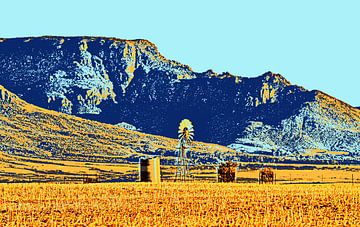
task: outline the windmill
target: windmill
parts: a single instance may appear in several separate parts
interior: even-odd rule
[[[183,119],[180,123],[178,131],[178,138],[179,142],[178,147],[178,156],[176,160],[177,170],[176,169],[175,181],[178,179],[182,181],[186,181],[190,176],[189,166],[190,158],[187,153],[188,153],[190,148],[191,148],[191,142],[193,141],[194,135],[194,129],[191,121],[187,119]]]

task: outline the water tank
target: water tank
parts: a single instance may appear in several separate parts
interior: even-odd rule
[[[139,178],[140,182],[150,182],[159,183],[161,182],[160,167],[160,158],[158,157],[154,158],[141,158],[139,161]]]

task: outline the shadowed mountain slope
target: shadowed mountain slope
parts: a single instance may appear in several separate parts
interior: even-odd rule
[[[139,132],[127,130],[123,128],[111,125],[83,119],[78,117],[41,108],[27,103],[0,85],[0,151],[4,152],[11,155],[51,159],[106,162],[138,162],[139,156],[168,154],[168,156],[175,155],[177,144],[177,140],[158,136],[150,135]],[[194,142],[192,150],[195,154],[206,156],[215,152],[226,153],[234,153],[232,149],[217,145],[198,142]]]

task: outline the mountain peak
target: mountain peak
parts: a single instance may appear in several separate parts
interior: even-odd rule
[[[208,70],[202,73],[206,76],[209,77],[217,76],[218,74],[211,69]]]
[[[272,71],[267,71],[269,72],[266,72],[259,77],[261,77],[267,80],[267,81],[271,80],[280,81],[286,85],[291,85],[291,83],[284,77],[280,74],[271,72]]]

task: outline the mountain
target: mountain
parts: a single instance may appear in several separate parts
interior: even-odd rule
[[[251,122],[244,131],[242,138],[237,139],[236,143],[228,146],[237,150],[251,150],[251,147],[263,147],[268,146],[267,152],[275,151],[271,149],[277,148],[274,153],[280,155],[284,152],[283,147],[288,147],[294,150],[288,149],[292,153],[296,153],[296,151],[306,151],[311,154],[312,150],[334,151],[338,151],[339,153],[348,152],[348,154],[358,156],[360,153],[359,143],[360,139],[360,130],[359,126],[360,118],[360,111],[320,91],[314,91],[314,101],[304,103],[293,115],[286,119],[282,120],[280,124],[276,125],[266,125],[261,122]],[[266,140],[266,145],[262,144]]]
[[[175,156],[177,148],[177,140],[158,136],[150,135],[139,132],[128,130],[120,127],[84,119],[66,114],[44,109],[25,102],[16,95],[0,85],[0,153],[4,153],[8,155],[35,158],[40,158],[43,160],[84,161],[109,163],[114,162],[119,163],[138,162],[139,157],[150,155],[160,155]],[[234,151],[228,148],[219,145],[194,142],[192,150],[195,157],[204,160],[214,154],[220,153],[226,155],[234,155]]]
[[[292,84],[281,75],[269,72],[254,78],[240,77],[226,72],[218,74],[210,70],[201,73],[195,72],[188,66],[168,59],[161,55],[156,46],[147,40],[125,40],[113,38],[93,37],[39,37],[33,38],[0,39],[0,83],[26,101],[35,105],[88,119],[115,125],[125,123],[143,132],[176,138],[178,123],[186,117],[194,123],[196,140],[224,145],[239,151],[279,155],[310,154],[317,150],[353,156],[360,156],[360,110],[320,91],[310,91]]]

